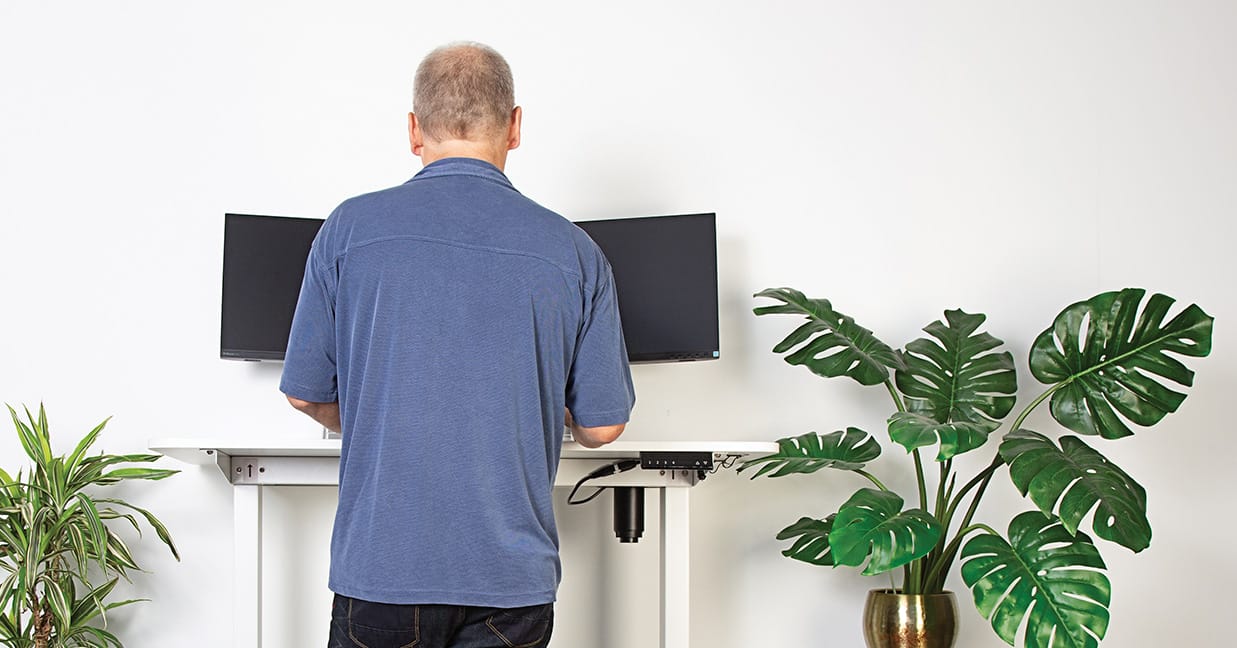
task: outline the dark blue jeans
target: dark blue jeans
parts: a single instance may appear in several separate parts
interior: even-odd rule
[[[333,605],[329,648],[544,648],[549,644],[553,623],[553,603],[513,609],[440,605],[397,605],[369,602],[336,594]]]

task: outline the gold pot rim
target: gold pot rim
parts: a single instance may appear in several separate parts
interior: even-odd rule
[[[955,593],[950,590],[945,590],[941,592],[924,594],[902,594],[899,590],[887,588],[881,589],[873,589],[868,591],[870,596],[885,596],[908,597],[936,597],[941,596],[956,597]]]

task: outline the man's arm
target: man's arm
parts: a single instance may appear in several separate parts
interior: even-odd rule
[[[621,424],[609,426],[589,427],[580,426],[576,424],[569,410],[566,413],[566,421],[571,430],[573,439],[581,445],[587,448],[597,448],[615,441],[621,435],[625,428],[625,424]]]
[[[566,419],[575,440],[585,447],[596,448],[612,442],[622,435],[635,398],[612,272],[600,249],[593,244],[595,272],[591,293],[586,295],[583,319],[577,339],[574,358],[567,378],[565,399]],[[578,425],[577,415],[597,427]]]
[[[309,416],[332,432],[341,433],[341,424],[339,402],[319,403],[302,400],[291,396],[286,397],[293,407]]]

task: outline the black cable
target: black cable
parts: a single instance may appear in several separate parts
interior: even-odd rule
[[[620,461],[598,468],[579,480],[574,487],[568,497],[568,505],[575,505],[584,504],[596,498],[606,487],[596,487],[596,491],[583,500],[576,501],[574,498],[579,489],[588,481],[632,470],[640,465],[640,461],[636,459],[629,459]]]
[[[715,463],[713,469],[707,474],[715,474],[721,470],[731,468],[740,457],[742,456],[737,454],[729,454],[722,460]]]

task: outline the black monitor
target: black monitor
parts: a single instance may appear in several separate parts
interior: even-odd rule
[[[705,360],[719,357],[717,264],[715,214],[699,214],[576,222],[598,244],[610,262],[614,276],[629,359],[633,362],[652,362]]]
[[[577,222],[603,250],[613,269],[629,359],[633,362],[657,362],[713,359],[719,356],[718,307],[715,214],[684,215]],[[323,221],[317,219],[225,214],[221,357],[228,359],[261,360],[283,360],[309,248]]]
[[[256,360],[283,360],[309,249],[323,221],[319,219],[225,214],[221,332],[221,357],[227,359]]]

